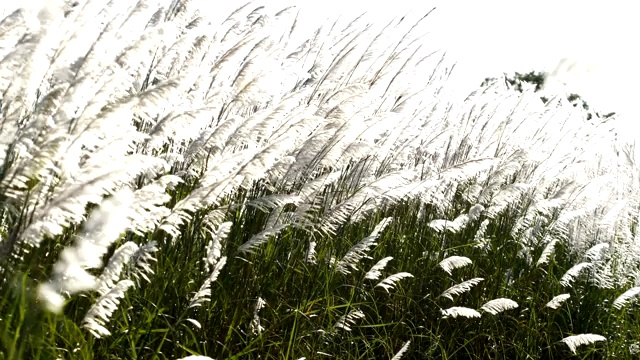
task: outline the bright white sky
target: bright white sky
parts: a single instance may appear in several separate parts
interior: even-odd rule
[[[557,81],[567,84],[568,90],[582,95],[592,106],[604,113],[615,111],[620,115],[621,123],[627,127],[640,122],[640,107],[635,105],[640,99],[640,58],[640,51],[637,47],[640,29],[635,2],[624,0],[593,1],[587,0],[455,0],[423,1],[391,0],[375,7],[371,1],[327,0],[300,1],[312,9],[314,14],[340,14],[346,16],[367,10],[377,16],[383,17],[409,10],[424,11],[436,7],[431,20],[438,32],[431,39],[440,39],[440,46],[456,59],[458,64],[452,80],[461,86],[473,89],[486,77],[499,75],[503,73],[526,72],[533,70],[552,72],[557,69]]]
[[[408,11],[417,12],[437,7],[431,19],[437,32],[430,39],[439,39],[437,46],[446,49],[458,62],[452,81],[464,88],[472,89],[486,77],[509,73],[536,70],[554,71],[563,59],[571,59],[559,70],[559,80],[567,83],[570,91],[581,94],[590,104],[603,112],[614,111],[624,116],[625,123],[634,124],[640,121],[640,107],[633,105],[640,97],[640,91],[636,84],[640,84],[640,52],[637,48],[640,22],[635,19],[637,14],[635,2],[627,0],[590,1],[592,0],[445,0],[426,1],[390,0],[380,2],[357,0],[281,0],[297,4],[302,8],[303,24],[313,26],[329,16],[341,15],[346,18],[368,11],[381,19]],[[224,17],[245,1],[220,1],[202,0],[201,5],[210,8],[210,12]],[[279,0],[270,0],[266,3],[274,3]]]

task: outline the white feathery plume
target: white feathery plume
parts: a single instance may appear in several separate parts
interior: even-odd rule
[[[212,238],[209,242],[206,247],[206,256],[204,259],[205,271],[209,272],[213,266],[217,263],[221,256],[222,245],[222,241],[226,239],[231,230],[233,223],[231,222],[224,222],[218,226],[215,232],[208,230]]]
[[[487,237],[486,239],[485,236],[486,230],[490,222],[490,219],[486,219],[481,222],[481,223],[475,235],[474,236],[474,240],[473,247],[477,248],[484,249],[485,251],[489,249],[490,245],[490,241]]]
[[[60,290],[61,286],[52,282],[49,282],[38,285],[38,299],[44,300],[44,305],[50,312],[61,313],[67,299],[65,296],[61,295]],[[86,284],[85,287],[93,286],[94,279],[88,276],[80,277],[78,274],[73,280]],[[78,272],[82,275],[86,275],[84,274]]]
[[[171,211],[163,205],[169,201],[171,197],[166,190],[173,189],[178,184],[182,182],[182,179],[174,175],[165,175],[160,178],[147,185],[135,191],[133,195],[134,197],[130,216],[131,220],[131,229],[135,234],[142,235],[155,229],[163,218],[169,215]]]
[[[227,139],[224,145],[229,149],[237,149],[247,147],[256,149],[263,148],[269,143],[267,140],[273,129],[268,129],[271,131],[267,131],[268,125],[264,123],[266,118],[272,110],[268,108],[256,112],[246,118],[241,118],[242,122],[234,129],[233,133],[227,133],[231,129],[223,128],[223,134],[226,134]],[[259,131],[254,131],[254,128],[260,126],[267,132],[263,137]],[[281,119],[277,119],[279,123]]]
[[[153,69],[149,78],[158,81],[162,81],[177,76],[183,68],[189,68],[187,59],[196,55],[200,55],[199,50],[203,43],[207,43],[207,36],[203,35],[202,31],[191,29],[180,35],[172,29],[173,34],[180,37],[171,43],[164,42],[160,45],[167,48],[159,53],[163,54],[158,56],[159,59],[155,62]]]
[[[285,139],[280,139],[279,141],[269,145],[264,148],[259,152],[247,163],[238,171],[238,175],[243,177],[242,187],[248,188],[256,181],[264,177],[271,168],[281,159],[288,154],[295,144],[294,139],[290,138]]]
[[[3,46],[0,47],[0,59],[4,59],[8,55],[16,50],[16,46],[26,32],[36,32],[40,26],[35,9],[33,8],[25,8],[24,4],[10,3],[5,3],[0,4],[0,42]],[[13,74],[10,70],[1,76],[10,78]],[[3,63],[4,61],[0,63],[4,67],[13,68]],[[20,65],[17,61],[15,66]],[[1,82],[4,87],[4,81]],[[9,65],[15,65],[11,63]]]
[[[48,138],[41,144],[34,144],[26,135],[24,141],[32,143],[33,152],[26,147],[21,150],[23,139],[14,140],[13,149],[15,155],[4,153],[14,158],[10,166],[7,166],[6,171],[0,184],[0,188],[4,189],[5,203],[9,206],[24,207],[24,212],[29,213],[41,210],[50,197],[53,190],[59,183],[60,170],[56,163],[64,144],[68,140],[65,134],[58,135],[59,131],[53,130],[46,130]],[[1,138],[5,134],[0,134]]]
[[[229,116],[219,122],[217,126],[203,130],[199,137],[191,143],[185,152],[184,156],[185,160],[191,161],[197,167],[208,165],[205,162],[208,157],[212,157],[217,155],[224,150],[231,135],[235,133],[244,120],[241,116],[236,115],[234,116]]]
[[[149,262],[156,261],[154,255],[158,250],[156,241],[151,241],[146,244],[139,246],[138,250],[132,255],[128,268],[128,276],[133,279],[139,284],[140,279],[144,279],[145,281],[150,282],[150,275],[155,274]]]
[[[247,130],[254,137],[262,139],[262,141],[271,141],[283,137],[283,135],[289,133],[302,134],[300,141],[306,139],[317,125],[325,122],[325,119],[314,115],[317,110],[317,106],[313,105],[307,106],[301,106],[307,101],[313,89],[309,87],[305,87],[291,92],[285,96],[277,105],[263,111],[267,116],[261,116],[259,124],[250,124]],[[253,114],[252,118],[259,114],[263,114],[263,112]],[[310,124],[316,125],[306,126]]]
[[[377,245],[376,241],[381,231],[388,226],[392,220],[391,216],[383,219],[380,223],[378,223],[370,235],[358,243],[354,245],[336,265],[336,270],[345,275],[349,274],[351,270],[357,270],[357,265],[362,258],[368,258],[367,253],[371,247]]]
[[[470,203],[476,203],[483,189],[481,185],[476,183],[472,184],[465,188],[461,195],[462,195],[463,199]],[[482,211],[484,211],[484,206],[481,204],[477,204],[472,207],[472,210],[474,207],[476,211],[479,210],[478,205],[482,206]],[[469,213],[470,218],[472,213]]]
[[[469,280],[468,280],[461,283],[453,286],[444,291],[440,296],[453,300],[453,296],[460,295],[469,291],[477,284],[484,280],[483,278],[474,278]]]
[[[498,163],[498,159],[492,157],[488,158],[485,158],[470,160],[452,166],[443,171],[440,175],[444,178],[450,180],[454,180],[458,182],[461,182],[469,179],[476,175],[493,167]]]
[[[544,265],[548,263],[554,251],[555,247],[559,240],[554,238],[549,241],[545,247],[536,264],[537,267]]]
[[[569,287],[571,285],[584,269],[587,269],[593,266],[593,264],[588,262],[583,262],[573,266],[573,267],[566,271],[566,273],[562,276],[560,280],[560,284],[565,287]]]
[[[462,256],[450,256],[441,261],[438,265],[444,270],[447,274],[452,275],[452,270],[460,268],[472,264],[472,260],[466,257]]]
[[[127,187],[104,201],[100,205],[97,209],[90,214],[83,227],[83,231],[78,234],[78,239],[74,248],[68,248],[63,251],[63,257],[66,250],[73,251],[80,261],[80,265],[89,268],[96,268],[102,265],[101,257],[107,252],[109,246],[118,239],[123,231],[128,227],[129,223],[128,219],[130,205],[132,201],[132,193]]]
[[[532,206],[531,211],[535,213],[539,213],[547,217],[552,215],[553,211],[559,208],[564,205],[570,196],[576,189],[577,185],[578,185],[576,181],[568,181],[558,189],[548,198],[543,198],[535,201]]]
[[[494,195],[491,201],[491,205],[487,207],[485,212],[488,218],[494,218],[508,207],[521,199],[527,190],[531,187],[529,184],[521,183],[517,183],[515,184],[510,184],[501,189],[496,195]]]
[[[125,264],[127,264],[132,256],[140,249],[134,242],[128,241],[117,249],[113,254],[109,260],[102,273],[96,281],[96,291],[101,295],[105,295],[115,284],[120,278],[120,274]]]
[[[393,163],[397,161],[405,161],[399,159],[407,154],[400,154],[408,141],[408,133],[418,133],[420,130],[412,120],[412,118],[404,116],[397,112],[392,111],[374,114],[371,118],[365,119],[364,126],[368,128],[361,133],[355,145],[363,149],[356,149],[356,153],[368,150],[370,155],[368,158],[379,159],[379,160],[387,158]],[[351,151],[348,147],[346,152]]]
[[[338,329],[342,329],[346,331],[350,331],[352,330],[351,326],[355,323],[356,320],[364,317],[366,315],[358,309],[354,309],[350,311],[345,315],[341,316],[338,320],[334,325],[334,331],[337,331]]]
[[[239,64],[245,63],[241,59],[247,56],[251,49],[255,47],[259,40],[252,36],[247,36],[239,41],[221,57],[217,59],[215,64],[212,68],[210,73],[215,75],[213,79],[210,83],[210,88],[214,89],[225,85],[231,83],[237,74]]]
[[[118,31],[126,22],[127,18],[132,15],[131,8],[135,3],[118,1],[101,11],[95,3],[91,1],[87,3],[94,6],[89,9],[84,9],[80,13],[78,19],[86,33],[79,31],[74,35],[73,43],[65,47],[64,59],[71,62],[79,58],[83,60],[77,71],[78,77],[82,77],[98,69],[104,69],[120,53],[136,39],[142,29],[134,32]],[[148,13],[147,21],[138,22],[137,26],[144,26],[152,14]],[[83,47],[84,53],[73,49],[72,45]],[[147,11],[154,10],[150,7],[146,7]],[[85,43],[78,44],[79,40]],[[128,23],[129,26],[137,24]]]
[[[617,274],[614,273],[613,266],[612,262],[606,262],[602,260],[595,262],[592,270],[590,275],[588,279],[589,283],[590,283],[601,289],[614,289],[619,285],[626,284],[627,280],[623,280],[619,283],[616,278]],[[617,271],[619,275],[623,271]],[[626,274],[625,278],[628,278],[628,274]]]
[[[253,318],[249,326],[249,331],[255,336],[259,335],[264,329],[260,323],[259,312],[267,303],[259,296],[254,305],[253,314]]]
[[[423,188],[416,190],[421,190],[418,194],[419,198],[425,203],[433,205],[438,212],[444,212],[452,203],[455,193],[456,183],[452,180],[448,180],[441,178],[424,181],[419,185]]]
[[[389,165],[391,172],[388,173],[376,179],[366,187],[367,191],[374,196],[382,199],[385,207],[396,203],[404,199],[414,198],[422,194],[420,192],[427,182],[421,182],[419,173],[412,169],[402,169],[395,170]],[[370,166],[367,170],[370,174],[373,179],[374,174],[372,173],[378,167]]]
[[[314,241],[310,241],[306,252],[305,259],[306,263],[311,264],[316,264],[317,260],[316,255],[316,249],[317,243]]]
[[[469,209],[468,214],[469,220],[474,221],[480,218],[480,217],[485,210],[484,206],[480,204],[476,204]]]
[[[285,68],[276,62],[278,60],[271,60],[267,58],[261,58],[258,62],[253,59],[248,60],[245,64],[256,63],[260,62],[260,65],[271,70],[262,72],[253,77],[251,81],[238,91],[234,99],[237,104],[241,104],[247,106],[261,106],[274,101],[278,101],[278,97],[283,96],[283,89],[289,86],[284,82],[293,78],[286,76]],[[280,92],[276,92],[276,89],[280,89]],[[266,89],[272,89],[270,92]]]
[[[299,196],[295,195],[285,194],[274,194],[270,195],[262,196],[256,199],[250,201],[245,205],[252,206],[264,212],[268,212],[273,209],[278,208],[284,207],[285,205],[292,204],[296,205],[300,204],[303,200]]]
[[[69,23],[76,26],[70,26],[65,30],[70,34],[69,38],[61,47],[59,56],[56,56],[54,70],[60,72],[60,69],[75,61],[88,63],[83,67],[79,77],[94,69],[101,69],[127,46],[134,42],[146,28],[159,26],[158,21],[154,17],[159,17],[156,10],[157,6],[149,6],[148,2],[112,1],[109,7],[105,7],[94,1],[89,1],[75,8],[71,15]],[[172,28],[167,28],[164,32],[168,32]],[[75,69],[80,65],[74,65]]]
[[[477,311],[473,309],[464,307],[451,307],[441,311],[443,318],[453,317],[454,318],[460,317],[471,318],[479,318],[483,315]]]
[[[558,295],[551,299],[545,306],[550,308],[553,309],[558,309],[564,302],[570,298],[570,294],[566,293],[568,294],[564,294]]]
[[[323,128],[324,129],[317,130],[302,144],[296,152],[294,161],[288,170],[289,174],[286,178],[289,180],[288,184],[290,185],[297,181],[296,176],[298,174],[302,174],[306,172],[312,172],[316,167],[315,162],[317,162],[324,152],[328,142],[330,141],[333,136],[333,131],[329,131]]]
[[[118,66],[118,70],[130,77],[131,86],[136,90],[140,89],[142,83],[147,75],[144,69],[150,69],[155,58],[154,54],[157,50],[159,45],[163,44],[168,38],[173,36],[172,32],[171,25],[165,23],[153,28],[148,29],[137,36],[136,41],[125,48],[115,61]],[[160,103],[157,110],[165,110],[164,104]],[[185,72],[173,77],[175,78],[189,74]],[[158,84],[163,84],[170,83],[172,80],[166,80]],[[171,99],[167,98],[167,104],[171,104]],[[144,89],[140,94],[145,93]]]
[[[453,220],[453,226],[454,227],[446,229],[454,233],[460,232],[460,231],[464,229],[469,222],[469,216],[466,214],[461,214]]]
[[[228,207],[219,207],[219,208],[211,210],[205,214],[202,220],[204,225],[207,232],[210,232],[222,225],[225,221],[228,209]]]
[[[565,337],[560,341],[563,342],[567,345],[573,354],[576,354],[577,347],[583,345],[587,345],[602,341],[606,341],[606,338],[603,336],[595,334],[581,334]]]
[[[462,214],[452,221],[440,219],[433,220],[429,223],[429,227],[433,228],[435,231],[439,232],[448,231],[455,234],[461,231],[467,224],[469,219],[467,214]]]
[[[348,251],[342,259],[337,262],[336,266],[336,270],[341,273],[345,275],[350,274],[352,270],[357,270],[357,265],[361,259],[365,258],[369,258],[367,254],[371,247],[377,246],[376,238],[369,236],[359,242],[352,247]]]
[[[402,279],[406,278],[413,277],[413,275],[407,272],[400,272],[389,276],[381,281],[377,284],[376,283],[375,287],[381,287],[385,289],[385,291],[389,292],[389,288],[390,289],[394,288],[396,282],[397,282]]]
[[[299,195],[304,201],[310,202],[315,196],[319,191],[335,183],[342,176],[342,171],[333,171],[331,173],[319,176],[312,180],[304,182],[302,186],[299,191]]]
[[[62,308],[62,302],[60,297],[52,296],[55,291],[59,294],[65,292],[71,294],[92,289],[96,287],[96,278],[85,270],[102,266],[102,257],[107,251],[109,246],[119,238],[121,232],[128,227],[128,211],[132,196],[132,192],[125,188],[111,198],[103,201],[97,209],[93,211],[85,223],[83,230],[78,236],[74,246],[65,248],[61,253],[60,258],[54,266],[52,280],[45,284],[40,284],[39,295],[49,310],[53,312],[60,312]]]
[[[214,359],[207,356],[195,355],[192,355],[178,359],[179,360],[214,360]]]
[[[62,18],[59,13],[61,9],[48,6],[40,9],[37,14],[38,28],[29,34],[24,36],[13,50],[3,58],[0,64],[0,91],[3,95],[3,113],[7,119],[21,119],[27,116],[35,103],[39,92],[47,93],[41,89],[41,85],[45,80],[48,69],[62,38],[65,23],[61,22]],[[12,99],[7,104],[6,99]]]
[[[105,327],[106,323],[110,320],[112,313],[116,310],[119,303],[119,299],[124,297],[126,291],[135,284],[130,280],[123,280],[118,283],[106,293],[100,297],[96,303],[89,309],[82,322],[82,326],[97,338],[110,335],[110,332]]]
[[[513,309],[518,307],[518,305],[515,301],[505,298],[499,298],[486,302],[481,308],[481,310],[485,311],[493,315],[496,315],[507,310]]]
[[[377,239],[382,231],[392,222],[393,218],[391,217],[386,217],[388,218],[383,218],[374,228],[370,235],[369,236]]]
[[[318,194],[316,197],[306,202],[301,204],[295,209],[291,215],[292,217],[291,222],[293,227],[312,232],[316,229],[317,223],[316,224],[317,215],[322,209],[325,203],[323,194]]]
[[[255,254],[261,245],[265,243],[273,236],[277,236],[289,226],[286,223],[281,225],[275,225],[264,230],[254,235],[247,241],[238,248],[238,252],[244,253]]]
[[[291,152],[291,156],[294,160],[299,151],[298,150],[302,143],[311,137],[316,130],[325,122],[325,119],[314,115],[310,108],[302,108],[301,110],[297,110],[287,117],[287,123],[281,125],[279,129],[269,138],[264,139],[270,141],[282,141],[279,139],[293,139],[295,146]],[[288,165],[287,170],[292,169],[293,165]],[[256,134],[260,134],[260,138],[263,138],[261,133]]]
[[[350,215],[352,222],[358,221],[364,219],[378,209],[390,206],[408,197],[407,191],[411,192],[411,187],[406,185],[416,178],[416,172],[412,170],[406,170],[402,169],[388,173],[376,179],[358,192],[362,197],[350,205],[357,205]],[[368,182],[375,177],[376,166],[365,166],[370,162],[362,162],[364,167],[365,174],[360,174],[362,183]]]
[[[195,319],[187,318],[184,320],[190,323],[196,327],[196,328],[201,329],[202,327],[201,323]]]
[[[248,151],[246,152],[241,152],[225,158],[219,162],[201,178],[200,186],[192,191],[189,195],[177,203],[172,210],[171,214],[161,221],[159,228],[175,238],[180,234],[180,226],[192,218],[192,213],[204,207],[218,204],[219,199],[226,194],[230,193],[238,186],[242,179],[234,175],[239,167],[246,161],[247,153],[251,154],[253,152]]]
[[[0,163],[5,164],[7,156],[10,155],[9,148],[12,146],[19,147],[15,140],[19,129],[17,124],[14,122],[2,122],[2,128],[0,128]],[[14,171],[12,166],[8,169],[4,171],[8,173]],[[7,195],[11,195],[10,191],[6,191],[10,194]],[[18,157],[15,161],[19,161]],[[10,197],[16,197],[15,195]]]
[[[322,154],[323,155],[318,164],[321,168],[343,168],[350,163],[358,161],[366,157],[371,159],[377,149],[373,151],[372,146],[377,145],[373,139],[362,138],[367,134],[376,137],[380,134],[368,134],[369,132],[382,131],[385,129],[380,129],[380,124],[387,128],[396,124],[391,121],[385,122],[383,118],[377,119],[363,115],[357,115],[354,117],[346,117],[349,121],[341,125],[325,148]]]
[[[360,96],[370,90],[370,86],[368,84],[358,83],[351,83],[340,89],[332,91],[334,92],[327,95],[320,108],[316,114],[323,117],[329,116],[330,111],[334,109],[342,103],[352,98]]]
[[[619,310],[628,304],[632,303],[636,301],[639,293],[640,295],[640,286],[636,286],[629,289],[622,294],[614,300],[613,305],[614,308]]]
[[[393,259],[393,257],[385,257],[376,263],[365,275],[365,279],[378,280],[382,274],[381,275],[381,271],[385,268],[389,261]]]
[[[390,359],[392,360],[401,360],[403,356],[408,350],[411,343],[410,339],[409,341],[405,342],[405,343],[401,349]]]
[[[589,261],[590,262],[595,262],[599,261],[602,255],[602,252],[609,248],[609,244],[607,243],[600,243],[595,245],[586,251],[585,255],[585,259]]]
[[[211,290],[210,287],[212,283],[216,281],[222,269],[226,263],[227,258],[224,255],[216,264],[208,278],[204,282],[199,291],[195,293],[189,304],[188,308],[198,307],[202,306],[205,302],[210,301]]]
[[[136,94],[135,97],[128,98],[124,101],[131,104],[131,111],[140,118],[141,126],[144,130],[157,122],[158,120],[171,115],[172,110],[180,108],[186,100],[182,100],[181,94],[188,90],[193,80],[186,75],[169,80],[148,88]],[[188,124],[184,124],[186,133]],[[176,138],[173,142],[177,142]]]
[[[41,208],[36,209],[33,218],[37,219],[26,228],[22,235],[22,241],[29,246],[38,247],[44,237],[54,237],[61,234],[68,225],[80,223],[85,217],[87,203],[100,204],[103,200],[103,196],[112,193],[141,174],[150,174],[164,169],[164,161],[148,156],[134,154],[117,160],[105,159],[95,159],[95,164],[86,165],[78,174],[74,174],[75,179],[58,185],[54,191],[53,198]],[[126,213],[131,217],[130,210],[119,212]],[[111,213],[112,218],[116,215]]]
[[[326,233],[335,235],[337,228],[348,221],[353,223],[364,219],[373,212],[383,206],[386,206],[402,199],[407,194],[402,192],[399,195],[396,188],[408,183],[415,177],[416,171],[411,171],[399,170],[381,176],[372,181],[373,174],[365,175],[361,173],[353,173],[352,183],[358,182],[363,185],[354,193],[350,197],[326,211],[326,214],[320,223],[319,228]],[[375,171],[375,167],[368,167],[366,162],[364,162],[362,172],[368,172]],[[394,196],[398,193],[399,197]]]
[[[207,24],[203,26],[196,26],[190,29],[180,40],[187,39],[188,43],[187,51],[174,58],[169,71],[161,72],[161,78],[172,78],[184,75],[197,74],[209,74],[210,67],[216,61],[212,58],[215,56],[211,50],[211,46],[217,42],[209,34],[214,31],[214,27]],[[203,86],[197,81],[190,90],[194,92],[189,93],[195,95],[199,98],[204,97],[207,88]]]

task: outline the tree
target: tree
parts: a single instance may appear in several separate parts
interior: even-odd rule
[[[505,76],[505,82],[507,86],[520,92],[524,92],[523,83],[527,83],[535,85],[535,91],[537,92],[543,89],[544,86],[547,79],[547,73],[532,71],[528,73],[520,73],[516,72],[513,76],[509,77]],[[607,119],[615,115],[615,112],[603,114],[599,112],[591,112],[588,104],[579,94],[571,93],[567,95],[567,99],[574,107],[581,106],[587,113],[587,120],[591,120],[593,118],[593,114],[603,119]],[[480,86],[485,86],[499,79],[494,78],[485,78],[485,79]],[[540,96],[541,100],[546,104],[549,100],[546,96]]]

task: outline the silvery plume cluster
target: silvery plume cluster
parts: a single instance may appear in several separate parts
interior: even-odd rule
[[[486,228],[506,213],[515,213],[509,234],[533,269],[546,267],[560,243],[581,261],[561,278],[567,289],[585,272],[596,287],[632,289],[614,304],[618,309],[635,298],[640,250],[633,224],[637,223],[638,179],[633,146],[618,143],[606,123],[586,122],[580,112],[559,95],[544,105],[531,90],[519,95],[498,81],[457,100],[446,83],[452,66],[442,52],[429,46],[429,14],[411,15],[380,21],[363,17],[330,21],[310,31],[297,21],[298,9],[249,2],[221,20],[209,16],[216,12],[194,1],[162,0],[63,1],[57,0],[7,13],[0,25],[0,281],[6,281],[34,265],[33,253],[57,257],[33,291],[44,308],[59,313],[71,299],[89,294],[94,300],[81,325],[97,337],[109,336],[108,323],[126,293],[139,291],[158,275],[154,266],[167,247],[188,246],[183,232],[198,216],[198,225],[208,236],[206,251],[201,254],[203,278],[189,295],[188,308],[195,312],[211,299],[212,284],[224,277],[230,264],[258,258],[263,248],[294,228],[301,236],[295,240],[305,251],[305,266],[330,268],[342,277],[361,270],[366,259],[376,264],[365,274],[372,288],[391,295],[402,282],[417,282],[422,274],[386,270],[387,264],[403,269],[392,256],[370,257],[387,226],[403,227],[402,220],[375,215],[402,203],[418,204],[419,213],[442,238],[480,226],[470,245],[485,250],[492,246]],[[267,214],[263,229],[231,248],[225,241],[236,224],[227,214],[245,214],[251,208]],[[487,316],[520,309],[516,299],[495,298],[476,310],[459,306],[440,309],[445,318]],[[371,234],[345,253],[331,252],[330,245],[346,225],[366,223]],[[256,296],[250,336],[262,336],[269,326],[259,318],[279,305]],[[442,277],[472,265],[474,260],[453,251],[439,254]],[[326,336],[352,328],[366,313],[354,306],[327,327]],[[438,301],[450,301],[493,279],[471,278],[447,289]],[[454,215],[450,211],[460,199],[472,206]],[[567,297],[559,294],[547,307],[558,308]],[[413,240],[406,237],[393,239],[400,248]]]

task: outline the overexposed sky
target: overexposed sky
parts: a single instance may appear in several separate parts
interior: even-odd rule
[[[640,50],[637,45],[640,34],[640,21],[636,20],[637,15],[636,6],[633,1],[613,0],[606,1],[574,0],[459,0],[413,1],[401,0],[385,1],[377,5],[369,1],[328,0],[322,1],[303,0],[298,3],[319,18],[328,15],[352,16],[366,10],[382,20],[386,17],[407,12],[425,12],[436,6],[431,20],[434,26],[434,34],[429,38],[438,42],[437,46],[447,50],[448,54],[457,60],[456,72],[451,80],[460,86],[472,89],[486,77],[509,73],[537,70],[557,73],[556,82],[567,84],[567,90],[582,95],[592,106],[604,113],[614,111],[619,114],[622,123],[633,124],[640,121],[640,112],[634,104],[640,100],[640,91],[636,84],[640,84]]]
[[[266,3],[287,2],[300,6],[303,20],[300,25],[315,26],[327,17],[339,15],[346,19],[366,11],[381,21],[398,14],[426,12],[435,6],[436,10],[431,16],[434,32],[429,38],[437,47],[445,49],[458,63],[452,81],[464,88],[473,88],[486,77],[509,73],[535,70],[554,71],[563,59],[568,59],[560,69],[558,79],[567,83],[569,90],[580,94],[591,104],[603,112],[615,111],[626,116],[630,124],[640,120],[640,112],[634,104],[640,97],[640,92],[636,86],[640,81],[640,50],[636,49],[640,32],[640,21],[636,21],[637,12],[633,1],[625,0],[592,1],[588,0],[454,0],[419,1],[397,0],[377,2],[358,0],[271,0]],[[221,1],[201,0],[201,6],[223,18],[245,1]],[[20,4],[14,3],[13,7],[46,2],[46,0],[27,0]]]
[[[625,99],[633,102],[634,97],[629,96],[635,86],[629,86],[639,80],[637,38],[640,33],[640,23],[632,17],[637,15],[632,1],[602,1],[548,0],[526,1],[486,0],[481,2],[452,0],[441,7],[445,30],[451,24],[453,53],[460,58],[460,66],[471,72],[477,69],[490,72],[525,71],[529,69],[554,70],[563,58],[571,59],[565,64],[575,64],[570,70],[565,65],[560,78],[567,81],[569,87],[589,98],[592,103],[599,103],[603,107],[628,107],[621,100]],[[607,111],[622,111],[622,109],[601,109]]]

